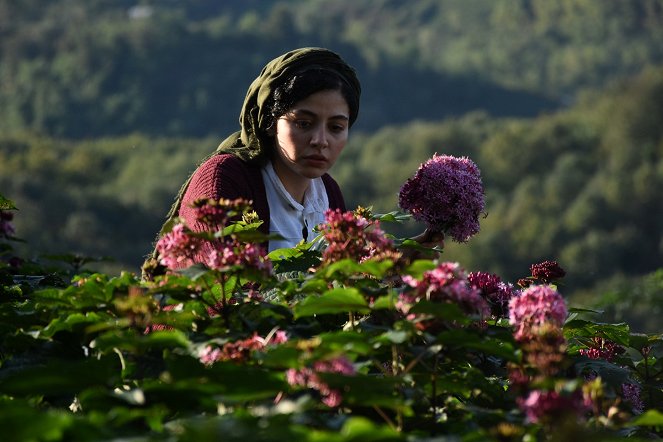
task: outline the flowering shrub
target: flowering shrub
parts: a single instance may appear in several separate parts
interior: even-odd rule
[[[22,269],[0,264],[0,423],[7,440],[250,440],[357,441],[472,440],[501,441],[532,440],[617,440],[623,436],[662,437],[663,337],[632,334],[627,325],[595,322],[595,312],[569,308],[561,293],[548,282],[561,274],[532,267],[528,287],[520,291],[497,275],[478,270],[468,273],[459,263],[421,260],[399,265],[397,278],[391,261],[399,259],[398,250],[371,219],[350,213],[330,212],[324,231],[332,249],[327,255],[294,249],[292,255],[267,261],[258,251],[256,224],[244,215],[245,206],[202,202],[199,221],[209,228],[194,233],[182,224],[163,236],[158,249],[170,272],[147,281],[127,272],[115,277],[93,273],[82,274],[62,285],[50,276],[28,285],[22,279]],[[304,261],[300,271],[291,271],[296,260]]]
[[[449,234],[456,242],[466,242],[470,237],[479,232],[479,217],[484,211],[484,193],[479,169],[473,161],[466,157],[458,158],[447,155],[435,156],[422,164],[412,178],[408,179],[401,189],[399,195],[399,205],[403,210],[412,214],[415,219],[423,222],[433,231]]]
[[[352,212],[344,212],[338,210],[328,210],[325,214],[325,222],[318,227],[328,244],[322,255],[323,263],[331,263],[345,259],[354,259],[361,262],[371,259],[378,260],[392,258],[397,258],[397,254],[393,247],[392,241],[386,237],[377,220],[369,220],[363,216]]]

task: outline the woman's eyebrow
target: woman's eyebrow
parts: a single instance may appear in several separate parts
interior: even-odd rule
[[[297,116],[301,116],[301,114],[304,114],[304,116],[316,117],[319,115],[318,114],[314,112],[307,109],[298,108],[290,110],[292,114],[296,114]],[[349,120],[349,116],[345,114],[337,114],[339,115],[334,115],[329,118],[331,119],[336,119]]]

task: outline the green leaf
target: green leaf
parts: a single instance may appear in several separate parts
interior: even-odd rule
[[[356,288],[338,288],[330,290],[321,296],[310,295],[294,307],[295,317],[298,318],[320,314],[332,314],[350,312],[369,313],[370,309],[362,294]]]
[[[658,427],[663,426],[663,414],[659,411],[654,409],[650,409],[641,415],[632,420],[628,425],[641,426],[653,426]]]
[[[8,441],[55,441],[64,440],[65,431],[68,435],[72,435],[69,431],[75,423],[75,417],[71,412],[62,410],[41,410],[31,405],[27,401],[15,400],[4,403],[0,403],[0,424],[3,434],[3,440]]]
[[[381,222],[393,222],[402,223],[411,219],[412,219],[412,215],[399,211],[393,211],[383,214],[374,214],[372,218],[378,220]]]
[[[116,355],[97,360],[91,358],[79,360],[50,360],[44,365],[30,367],[4,374],[0,378],[0,392],[15,396],[25,396],[59,394],[76,394],[86,388],[94,386],[108,386],[113,384],[115,380],[119,379],[121,367],[120,362]]]
[[[591,359],[584,357],[580,357],[576,363],[576,372],[580,373],[587,372],[596,372],[603,379],[612,386],[616,387],[629,381],[632,372],[629,369],[620,367],[607,361],[600,359]]]
[[[369,260],[362,263],[359,263],[351,259],[345,259],[329,265],[322,269],[318,270],[318,274],[327,279],[333,279],[341,276],[358,275],[364,275],[368,274],[377,278],[382,278],[386,273],[394,264],[392,260],[376,261]]]
[[[404,437],[394,429],[388,427],[383,425],[377,425],[365,417],[350,417],[344,424],[340,431],[341,440],[348,442],[356,441],[357,442],[372,442],[403,441]]]
[[[619,323],[615,324],[599,323],[581,319],[573,319],[565,323],[563,328],[564,334],[567,340],[580,337],[589,338],[597,336],[603,337],[623,346],[629,346],[630,334],[630,329],[627,323]]]
[[[517,361],[516,350],[512,344],[503,340],[478,335],[477,332],[459,329],[442,332],[437,337],[437,341],[450,347],[461,347],[480,351],[488,355],[490,355],[510,361]]]
[[[364,333],[359,333],[351,331],[337,331],[317,335],[320,339],[320,349],[326,352],[336,352],[341,351],[345,353],[365,354],[369,354],[373,348],[369,341],[369,336]]]
[[[14,204],[11,200],[4,197],[4,196],[0,195],[0,210],[17,210],[16,206]]]
[[[103,316],[95,312],[89,312],[87,313],[76,313],[57,318],[50,323],[39,332],[39,336],[49,338],[54,336],[57,332],[64,331],[72,331],[81,332],[85,330],[89,325],[96,324],[103,321],[109,317],[106,315]]]
[[[376,299],[372,305],[373,310],[386,309],[395,309],[395,303],[398,299],[397,295],[392,294],[388,294],[380,297]]]
[[[457,304],[448,302],[435,302],[423,300],[413,306],[409,311],[409,313],[422,314],[428,314],[440,319],[451,321],[458,321],[462,323],[470,321]]]
[[[409,339],[412,334],[407,331],[397,330],[390,330],[377,337],[375,341],[385,344],[386,343],[401,344],[405,342]]]
[[[118,349],[135,352],[151,349],[168,349],[181,348],[186,349],[190,348],[191,344],[186,335],[180,331],[175,329],[164,331],[156,331],[146,334],[139,334],[131,330],[114,330],[97,337],[91,344],[92,348],[97,348],[101,350]]]
[[[415,279],[419,279],[423,276],[424,272],[432,270],[438,266],[431,260],[415,260],[405,269],[405,273],[415,278]]]

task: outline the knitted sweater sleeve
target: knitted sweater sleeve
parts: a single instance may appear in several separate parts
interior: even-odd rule
[[[204,227],[195,221],[195,213],[191,206],[194,201],[201,198],[214,199],[234,199],[241,198],[253,201],[253,207],[267,226],[262,225],[268,229],[269,213],[262,177],[258,168],[251,167],[233,155],[227,154],[220,154],[211,157],[197,168],[193,175],[182,200],[179,211],[179,215],[192,230],[199,231]]]

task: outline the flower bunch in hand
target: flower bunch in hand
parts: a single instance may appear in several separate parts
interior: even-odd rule
[[[484,192],[479,169],[473,161],[465,157],[460,158],[448,155],[435,155],[420,166],[415,175],[406,181],[399,192],[399,205],[402,210],[412,214],[413,218],[426,224],[429,230],[447,234],[457,242],[465,242],[480,230],[479,219],[485,208]]]

